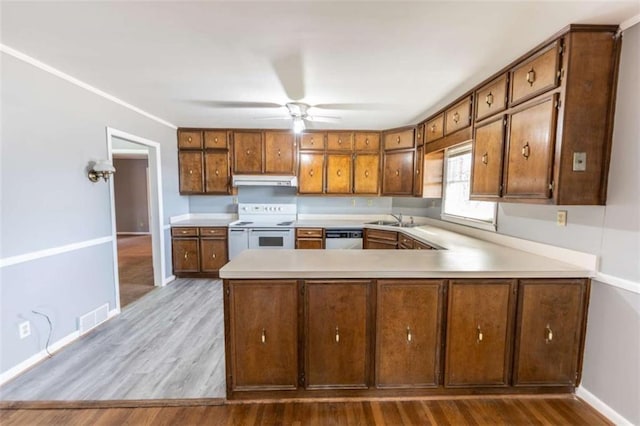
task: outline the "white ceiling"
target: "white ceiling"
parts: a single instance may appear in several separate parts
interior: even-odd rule
[[[382,129],[416,123],[570,23],[618,24],[640,13],[640,1],[499,2],[465,1],[447,2],[303,2],[299,1],[277,2],[1,2],[1,43],[31,56],[142,109],[182,127],[289,127],[289,122],[257,119],[272,116],[287,117],[286,108],[234,108],[237,102],[259,102],[283,104],[293,99],[312,104],[345,104],[346,110],[312,109],[310,113],[343,117],[339,123],[318,125],[323,128]]]

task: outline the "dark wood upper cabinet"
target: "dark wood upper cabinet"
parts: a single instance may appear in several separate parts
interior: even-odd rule
[[[505,117],[500,116],[495,120],[477,127],[475,131],[475,140],[473,145],[472,162],[472,172],[470,194],[470,198],[481,197],[484,199],[491,197],[499,198],[501,194],[503,161],[503,156],[505,133]]]
[[[384,152],[382,195],[412,195],[413,191],[414,175],[414,162],[415,150],[408,150],[406,151],[400,151]]]
[[[214,193],[227,194],[229,191],[230,178],[229,169],[229,158],[227,150],[219,150],[211,151],[207,150],[204,154],[205,172],[205,193]]]
[[[182,130],[182,129],[178,131],[178,149],[201,149],[203,145],[202,131],[198,130]]]
[[[356,132],[354,136],[355,144],[355,151],[370,151],[379,152],[380,148],[380,133],[374,132]]]
[[[435,117],[425,123],[425,142],[429,143],[444,137],[444,112]]]
[[[327,163],[326,170],[326,194],[348,194],[352,193],[352,154],[327,154],[326,159]]]
[[[305,281],[305,322],[304,326],[306,389],[366,389],[369,385],[370,324],[369,295],[371,283],[367,281]]]
[[[203,151],[189,151],[185,150],[179,152],[178,157],[179,163],[180,193],[187,194],[195,193],[195,194],[203,192],[203,178],[204,174],[203,167]]]
[[[263,133],[256,131],[236,131],[233,135],[233,174],[261,174],[263,171]]]
[[[325,150],[325,145],[326,133],[318,132],[304,132],[300,137],[300,150]]]
[[[449,284],[445,370],[445,387],[472,387],[476,386],[489,387],[508,387],[511,370],[511,363],[516,282],[511,280],[452,280]]]
[[[444,134],[448,135],[471,125],[471,97],[462,100],[445,111],[445,127]]]
[[[514,374],[514,386],[530,386],[578,385],[579,360],[583,345],[588,289],[588,280],[521,280],[518,301],[518,321],[516,335]]]
[[[268,174],[281,174],[288,175],[295,174],[295,137],[293,133],[289,131],[277,132],[279,131],[264,131],[264,153],[265,163],[264,172]]]
[[[557,86],[559,81],[560,73],[560,49],[561,45],[560,41],[555,41],[542,51],[535,54],[529,59],[525,61],[510,72],[511,87],[510,96],[510,104],[513,105],[517,104],[549,90]]]
[[[324,191],[324,180],[325,154],[317,152],[301,152],[299,156],[299,174],[298,172],[299,183],[298,192],[302,194],[322,194]]]
[[[229,133],[225,130],[209,130],[204,132],[204,149],[228,149],[229,145]]]
[[[353,194],[364,194],[377,195],[379,192],[379,183],[380,175],[379,171],[380,167],[380,155],[377,153],[373,154],[361,153],[356,153],[353,163],[354,173]]]
[[[400,149],[413,148],[415,145],[414,129],[404,129],[406,130],[390,131],[384,133],[384,150],[393,150]]]
[[[495,80],[482,87],[475,92],[475,107],[476,121],[479,121],[503,111],[504,111],[507,105],[507,75],[503,74]]]
[[[353,132],[327,132],[327,142],[326,147],[327,151],[351,151],[353,148]]]

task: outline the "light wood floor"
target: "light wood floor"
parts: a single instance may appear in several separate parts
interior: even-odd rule
[[[16,425],[124,425],[217,425],[606,425],[611,424],[585,403],[571,396],[559,398],[548,397],[542,398],[464,398],[449,400],[354,402],[235,404],[219,406],[135,408],[36,410],[4,410],[0,412],[0,422],[3,426]]]
[[[180,279],[163,288],[158,288],[127,308],[118,316],[108,321],[43,362],[0,388],[0,399],[4,401],[65,400],[98,400],[219,398],[225,396],[224,338],[222,284],[220,280],[198,280]]]
[[[121,309],[136,300],[137,300],[155,288],[154,286],[152,256],[152,243],[150,235],[121,235],[117,237],[118,257],[120,301]]]

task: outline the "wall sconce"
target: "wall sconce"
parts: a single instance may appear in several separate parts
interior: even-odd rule
[[[94,182],[98,182],[100,178],[103,178],[105,182],[109,180],[110,176],[114,174],[116,170],[110,161],[106,160],[99,160],[89,166],[88,177],[90,181]]]

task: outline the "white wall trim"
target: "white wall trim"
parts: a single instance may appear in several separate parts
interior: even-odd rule
[[[176,280],[176,276],[174,275],[173,275],[166,277],[164,280],[163,285],[166,285]]]
[[[105,92],[78,79],[19,51],[1,43],[0,45],[0,51],[22,61],[69,82],[77,86],[122,106],[170,128],[177,129],[177,126],[167,121],[149,113],[112,95]]]
[[[640,14],[638,14],[622,22],[619,26],[621,32],[622,32],[639,23],[640,23]]]
[[[640,294],[640,283],[630,280],[618,277],[600,272],[598,272],[593,279],[604,284],[605,284],[625,290],[635,293]]]
[[[32,252],[0,259],[0,268],[31,261],[47,257],[65,253],[90,247],[111,242],[114,240],[111,236],[108,236],[95,239],[87,240],[62,246]]]
[[[576,395],[602,414],[618,426],[634,426],[631,422],[593,394],[583,387],[581,386],[576,389]]]
[[[4,372],[0,376],[0,386],[11,380],[41,361],[49,357],[45,348],[30,357]],[[70,333],[64,337],[53,343],[48,348],[51,353],[54,353],[78,339],[81,336],[79,331],[77,330]],[[107,319],[110,319],[120,313],[120,309],[116,309],[109,311]]]
[[[117,232],[118,237],[119,236],[123,236],[132,235],[134,236],[139,235],[139,236],[144,235],[151,235],[151,233],[149,232],[129,232],[126,231],[122,232]]]

